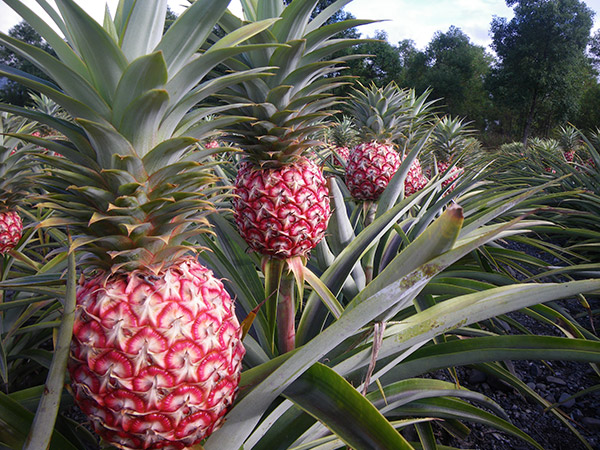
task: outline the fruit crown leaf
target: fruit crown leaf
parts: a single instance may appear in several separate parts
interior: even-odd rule
[[[271,76],[255,80],[248,80],[229,88],[225,94],[220,96],[221,101],[226,104],[245,102],[251,106],[232,110],[233,114],[253,116],[256,120],[227,127],[228,140],[238,144],[247,155],[247,159],[260,163],[266,161],[286,164],[317,144],[313,138],[323,125],[323,120],[335,113],[342,99],[330,93],[333,89],[349,83],[352,78],[339,75],[347,58],[331,58],[334,53],[349,47],[364,40],[336,38],[339,33],[359,25],[371,23],[367,20],[348,20],[331,24],[324,23],[341,8],[340,4],[325,9],[312,17],[313,12],[317,6],[318,0],[295,0],[285,7],[282,0],[266,0],[262,8],[245,8],[245,22],[228,11],[218,23],[227,32],[233,32],[245,23],[253,23],[258,20],[269,18],[279,19],[272,26],[252,38],[251,42],[257,44],[270,43],[271,47],[238,55],[225,62],[233,70],[245,70],[266,65],[276,68]]]

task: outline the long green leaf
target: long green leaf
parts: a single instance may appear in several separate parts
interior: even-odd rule
[[[287,397],[304,410],[315,417],[351,447],[358,449],[381,449],[409,450],[413,448],[407,442],[372,404],[344,379],[327,366],[317,363],[310,368],[284,391],[283,395]]]
[[[120,37],[120,45],[125,56],[130,60],[149,53],[156,47],[162,38],[167,8],[167,0],[146,0],[133,2],[133,7],[127,16],[127,21],[125,25],[122,29],[122,33]]]
[[[19,449],[23,447],[32,422],[34,415],[14,400],[0,391],[0,443],[14,449]],[[60,433],[54,429],[48,450],[80,450]]]
[[[72,0],[56,0],[57,5],[64,19],[71,36],[74,40],[73,45],[87,65],[92,83],[105,100],[109,103],[113,100],[117,85],[127,65],[127,60],[123,53],[107,32],[80,7]]]

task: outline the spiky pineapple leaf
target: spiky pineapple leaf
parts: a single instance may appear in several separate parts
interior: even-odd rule
[[[197,0],[190,5],[177,19],[167,31],[156,48],[157,51],[162,51],[166,62],[169,73],[176,73],[190,61],[190,57],[198,50],[212,31],[212,27],[223,14],[227,7],[229,0]],[[138,7],[146,7],[141,2]]]
[[[57,0],[56,3],[64,19],[71,38],[71,43],[89,68],[89,75],[100,95],[108,102],[113,101],[115,91],[123,72],[127,66],[127,59],[121,50],[100,25],[72,0]]]
[[[34,64],[39,67],[43,67],[45,72],[53,79],[64,88],[65,93],[73,97],[85,100],[85,104],[104,117],[108,117],[110,111],[107,103],[87,80],[74,71],[69,67],[45,51],[39,48],[8,36],[0,34],[0,40],[4,45],[23,56]]]
[[[103,121],[102,116],[98,114],[85,104],[65,94],[55,85],[39,78],[8,66],[0,65],[0,74],[10,79],[26,86],[37,92],[42,93],[61,105],[71,116],[84,118],[95,121]]]
[[[160,123],[169,104],[169,96],[166,90],[162,89],[154,89],[144,93],[130,104],[125,110],[121,121],[118,126],[121,135],[129,141],[137,154],[141,158],[156,145],[160,142],[157,135],[157,130]]]
[[[315,363],[284,391],[283,395],[287,397],[305,411],[312,415],[324,424],[348,445],[354,448],[389,448],[409,450],[413,448],[371,403],[343,378],[330,368],[320,363]]]
[[[127,18],[126,25],[122,29],[119,39],[120,46],[125,56],[130,60],[141,54],[148,54],[156,47],[162,38],[164,25],[166,14],[166,8],[167,0],[145,0],[131,9],[131,13]]]
[[[85,77],[88,73],[86,66],[64,39],[47,23],[43,20],[29,8],[21,0],[5,0],[5,3],[9,6],[30,25],[48,42],[59,57],[69,67],[81,76]],[[66,35],[63,22],[52,8],[45,8],[45,10]],[[42,5],[42,2],[37,2]]]
[[[168,80],[168,76],[166,64],[162,54],[160,52],[156,52],[142,56],[131,62],[125,70],[117,86],[114,101],[112,104],[112,113],[111,122],[115,124],[120,124],[125,115],[127,108],[140,96],[150,90],[163,88]]]

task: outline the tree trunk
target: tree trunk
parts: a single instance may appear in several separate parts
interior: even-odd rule
[[[527,143],[529,138],[534,117],[536,107],[537,103],[537,89],[533,92],[533,96],[527,117],[523,135],[523,139],[522,141],[525,148],[527,147]]]

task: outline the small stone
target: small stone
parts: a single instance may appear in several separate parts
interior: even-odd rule
[[[545,397],[545,400],[552,404],[554,404],[556,402],[555,397],[551,394],[550,394]]]
[[[584,417],[581,419],[581,423],[588,428],[595,430],[600,430],[600,419],[596,418],[588,417]]]
[[[564,386],[567,384],[563,379],[553,376],[549,376],[545,378],[547,382],[556,384]]]
[[[473,369],[475,370],[472,370],[468,379],[469,384],[480,384],[486,381],[486,375],[484,372],[477,370]]]
[[[532,382],[528,382],[527,385],[530,389],[535,390],[536,388],[536,383]]]
[[[530,375],[535,378],[539,377],[541,372],[539,367],[537,365],[533,364],[530,368],[529,371]]]
[[[578,421],[579,420],[583,417],[583,415],[580,409],[576,408],[572,411],[571,415],[573,419]]]
[[[537,389],[541,391],[545,391],[547,388],[547,386],[545,384],[541,383],[537,383],[536,385]]]
[[[560,396],[558,400],[562,407],[570,409],[571,408],[575,405],[575,399],[573,398],[569,398],[572,396],[564,391]]]

